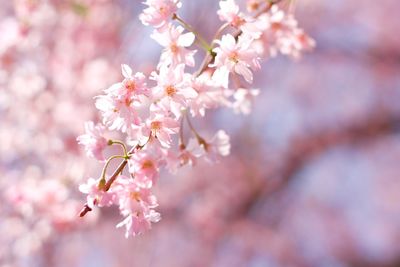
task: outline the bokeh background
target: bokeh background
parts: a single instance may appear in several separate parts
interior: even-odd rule
[[[205,119],[193,121],[204,133],[224,129],[231,135],[232,154],[216,165],[201,164],[193,169],[184,169],[174,176],[164,173],[156,189],[163,219],[147,234],[125,240],[123,230],[114,227],[121,219],[116,209],[95,210],[83,219],[76,217],[85,197],[77,191],[77,185],[90,175],[99,175],[102,166],[85,156],[75,140],[83,131],[83,121],[99,119],[92,98],[113,83],[120,80],[120,63],[128,63],[137,71],[150,72],[157,62],[161,48],[149,38],[152,29],[142,26],[137,16],[144,7],[138,0],[0,0],[0,267],[29,266],[94,266],[98,267],[141,266],[193,266],[240,267],[321,266],[325,267],[366,266],[400,266],[400,2],[396,0],[367,1],[345,0],[328,1],[296,0],[295,14],[300,24],[317,42],[317,48],[297,62],[282,56],[264,62],[262,71],[256,74],[256,86],[262,90],[249,116],[238,115],[227,109],[209,113]],[[179,13],[209,39],[220,24],[216,16],[217,0],[185,0]]]

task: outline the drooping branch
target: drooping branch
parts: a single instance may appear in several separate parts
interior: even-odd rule
[[[293,140],[289,150],[284,155],[281,159],[282,164],[281,167],[275,168],[271,166],[267,166],[265,173],[266,179],[260,179],[259,183],[254,188],[248,199],[244,199],[241,206],[232,216],[238,218],[246,216],[261,199],[271,198],[286,188],[297,172],[314,157],[335,146],[342,144],[348,144],[361,145],[386,135],[399,131],[400,121],[400,114],[389,110],[376,109],[381,111],[372,114],[372,115],[357,123],[351,124],[335,129],[328,129],[320,131],[318,133],[306,135]],[[270,179],[273,177],[278,179]]]

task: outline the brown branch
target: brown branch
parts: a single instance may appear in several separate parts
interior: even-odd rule
[[[269,179],[264,179],[255,184],[252,194],[249,194],[249,198],[243,201],[242,205],[232,216],[238,218],[248,213],[262,199],[271,198],[286,188],[287,184],[291,181],[297,172],[314,157],[322,153],[330,148],[340,144],[351,144],[360,145],[371,141],[399,130],[400,120],[400,114],[385,110],[381,110],[360,122],[355,124],[350,124],[335,130],[329,129],[303,137],[294,139],[290,148],[280,161],[285,163],[280,167],[276,168],[269,166],[265,175]]]
[[[110,189],[112,185],[120,174],[124,169],[128,163],[128,159],[124,159],[110,177],[106,183],[103,189],[106,192]],[[142,145],[138,144],[136,146],[132,147],[130,151],[129,150],[128,155],[130,155],[143,148],[151,141],[152,136],[151,134],[145,144]],[[79,214],[79,218],[84,216],[89,212],[93,210],[89,207],[88,203],[85,203],[82,209]]]

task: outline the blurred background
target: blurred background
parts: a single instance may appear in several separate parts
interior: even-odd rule
[[[149,233],[125,240],[123,230],[114,228],[121,219],[116,209],[95,210],[82,219],[76,216],[84,201],[84,196],[77,191],[78,184],[90,176],[99,176],[102,166],[86,156],[75,140],[84,131],[83,124],[86,120],[99,120],[92,98],[113,83],[120,80],[120,63],[128,63],[137,71],[150,72],[158,60],[161,47],[150,39],[151,28],[142,26],[137,17],[144,7],[138,0],[0,0],[0,267],[39,266],[94,266],[99,267],[140,266],[193,266],[240,267],[321,266],[325,267],[366,266],[400,266],[400,18],[400,2],[396,0],[367,1],[343,0],[329,1],[297,0],[294,12],[299,24],[316,40],[317,48],[296,62],[281,56],[264,62],[262,69],[256,76],[256,86],[262,90],[249,116],[237,115],[227,109],[209,113],[205,119],[193,121],[204,133],[224,129],[231,135],[232,154],[216,165],[201,164],[193,169],[183,169],[176,175],[163,174],[156,188],[162,219]],[[179,14],[210,40],[220,23],[217,18],[218,0],[193,1],[185,0]]]

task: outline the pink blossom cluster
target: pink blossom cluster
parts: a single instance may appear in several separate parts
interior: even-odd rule
[[[123,219],[117,226],[126,228],[126,237],[137,235],[151,228],[151,224],[160,220],[161,216],[156,210],[158,202],[152,191],[160,176],[160,170],[165,169],[173,173],[185,165],[193,165],[201,158],[213,163],[230,152],[230,137],[221,129],[213,137],[207,138],[199,133],[192,123],[190,118],[205,116],[206,110],[221,107],[229,107],[238,112],[249,114],[252,102],[259,93],[259,89],[249,88],[253,82],[253,71],[260,69],[260,60],[271,47],[276,47],[284,54],[296,55],[314,45],[312,40],[304,34],[300,41],[296,22],[291,16],[287,15],[275,5],[267,3],[258,15],[244,15],[233,0],[220,1],[220,8],[217,13],[221,20],[226,22],[217,32],[214,40],[208,42],[177,14],[182,2],[175,0],[149,0],[144,3],[147,7],[140,16],[141,23],[155,27],[151,37],[163,48],[157,68],[147,77],[141,72],[134,72],[127,64],[122,64],[121,69],[123,80],[104,90],[104,94],[97,96],[95,105],[101,115],[101,121],[96,124],[90,121],[85,124],[86,133],[78,137],[79,144],[84,145],[87,155],[105,163],[101,176],[97,179],[90,178],[86,183],[80,186],[80,191],[87,194],[87,202],[81,213],[81,217],[95,207],[118,206]],[[194,44],[205,51],[205,59],[196,72],[191,72],[186,69],[196,65]],[[111,145],[120,145],[122,153],[105,159],[103,151]],[[121,164],[111,175],[109,170],[110,162],[120,158]],[[107,137],[113,130],[125,136],[125,140],[116,140]],[[274,36],[266,43],[267,36]],[[185,125],[190,131],[183,130]]]
[[[283,55],[289,56],[295,59],[299,58],[303,52],[312,50],[315,46],[315,41],[306,34],[303,29],[299,28],[298,23],[292,14],[287,14],[277,6],[273,5],[267,13],[260,15],[255,23],[250,25],[255,26],[261,29],[261,33],[255,41],[253,47],[257,52],[259,54],[264,57],[275,57],[279,52]]]
[[[78,1],[60,0],[55,1],[45,0],[0,0],[0,115],[1,119],[0,134],[0,217],[0,266],[24,266],[33,255],[37,258],[47,245],[57,240],[64,234],[84,229],[88,224],[79,222],[76,217],[81,205],[77,188],[82,176],[96,166],[79,151],[75,140],[81,129],[82,123],[97,116],[93,109],[87,104],[97,91],[116,79],[119,72],[114,70],[113,66],[116,54],[108,51],[117,51],[120,46],[119,33],[124,15],[120,4],[109,0],[82,0]]]

